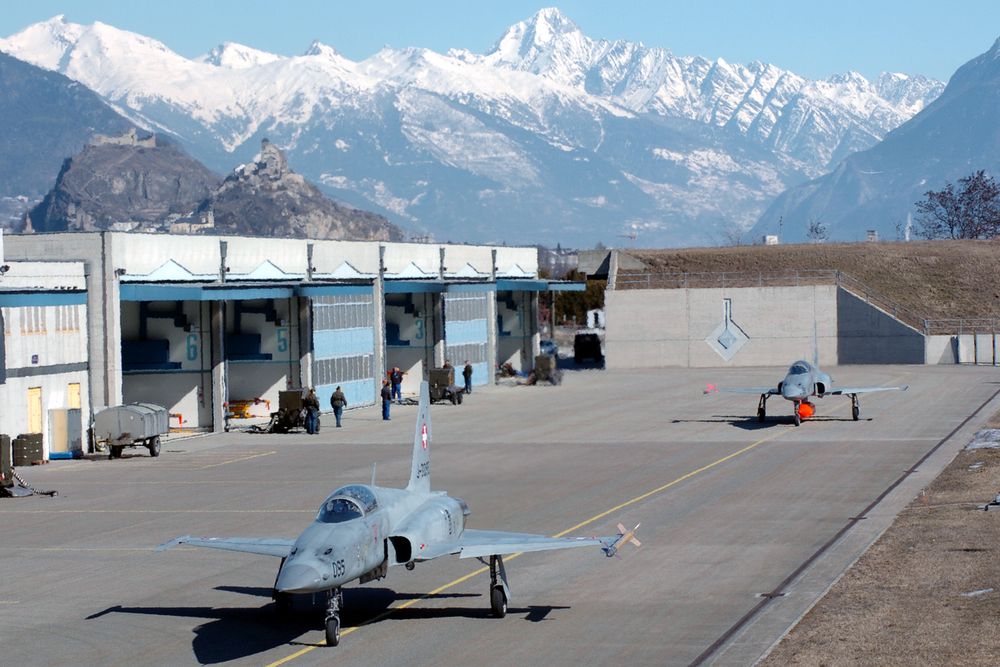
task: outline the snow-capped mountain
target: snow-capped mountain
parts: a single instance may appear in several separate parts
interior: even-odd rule
[[[490,52],[482,56],[454,51],[455,56],[514,70],[531,72],[611,100],[634,112],[684,118],[733,129],[759,143],[799,159],[813,173],[824,172],[847,153],[872,145],[939,95],[944,84],[924,77],[885,73],[874,83],[853,72],[814,82],[775,66],[758,62],[743,65],[697,57],[680,57],[663,48],[649,48],[633,42],[591,39],[557,9],[549,8],[509,28]]]
[[[56,16],[0,41],[0,50],[83,83],[142,126],[173,135],[187,150],[218,170],[250,158],[264,136],[285,150],[295,170],[324,185],[331,194],[361,207],[376,208],[411,230],[453,240],[592,243],[635,228],[646,243],[680,244],[718,241],[727,227],[749,227],[772,198],[789,186],[821,173],[845,155],[869,147],[936,96],[942,84],[919,77],[886,74],[873,83],[854,73],[815,82],[763,62],[738,65],[696,57],[678,57],[665,50],[628,42],[591,39],[556,9],[547,9],[510,28],[486,55],[454,50],[445,55],[424,49],[386,49],[358,63],[317,42],[301,56],[286,57],[227,42],[198,59],[186,59],[155,40],[99,23],[83,27]]]
[[[925,192],[942,189],[947,181],[954,182],[983,168],[995,177],[1000,175],[1000,76],[1000,39],[989,50],[959,68],[938,98],[874,147],[847,157],[830,173],[783,193],[768,209],[754,228],[756,234],[775,233],[781,227],[783,237],[790,240],[803,240],[810,221],[816,220],[826,224],[832,238],[840,240],[863,240],[868,229],[878,230],[883,238],[892,238],[907,225],[908,216],[915,212],[915,202],[924,198]]]

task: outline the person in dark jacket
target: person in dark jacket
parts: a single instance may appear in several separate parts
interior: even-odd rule
[[[391,391],[388,380],[383,380],[381,392],[382,406],[382,414],[383,420],[390,420]]]
[[[392,399],[401,404],[401,384],[405,373],[398,367],[393,367],[389,373],[389,377],[391,385],[391,391]]]
[[[472,382],[473,368],[469,361],[466,359],[462,374],[464,379],[465,388],[464,392],[471,395],[472,389]]]
[[[303,407],[306,411],[305,427],[308,434],[315,434],[319,432],[319,422],[320,404],[314,388],[310,388],[309,392],[302,400]]]
[[[341,420],[344,408],[347,406],[347,400],[339,385],[337,386],[331,397],[331,406],[333,410],[336,422],[336,427],[341,427]]]

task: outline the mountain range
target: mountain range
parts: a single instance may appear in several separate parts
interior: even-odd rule
[[[11,203],[4,210],[5,216],[19,217],[30,201],[38,198],[50,188],[65,158],[79,151],[86,141],[96,133],[119,134],[131,127],[131,123],[112,109],[101,97],[88,88],[57,73],[46,71],[0,52],[0,175],[0,195]],[[12,206],[20,203],[21,210],[16,212]]]
[[[57,16],[0,41],[0,51],[85,84],[136,125],[169,136],[217,172],[251,159],[265,137],[283,149],[294,168],[336,198],[383,213],[413,234],[432,234],[442,240],[568,243],[584,246],[638,231],[643,245],[684,245],[719,242],[728,231],[749,229],[777,194],[837,167],[847,155],[869,148],[936,99],[944,84],[924,77],[887,72],[871,82],[855,72],[815,81],[766,63],[733,64],[628,42],[591,39],[557,9],[546,9],[510,27],[487,54],[387,48],[359,63],[346,58],[329,46],[315,42],[301,56],[287,57],[228,42],[193,60],[180,56],[156,40],[100,23],[84,26]]]
[[[303,238],[398,241],[404,233],[382,216],[345,206],[326,197],[317,187],[289,168],[285,154],[266,139],[252,162],[238,166],[223,180],[172,142],[156,136],[140,137],[134,128],[119,136],[95,135],[81,152],[65,161],[53,187],[27,217],[30,232],[110,229],[147,232],[206,233]]]
[[[957,70],[940,96],[919,114],[887,135],[884,140],[870,149],[850,155],[830,173],[784,192],[767,210],[753,229],[754,235],[780,232],[784,239],[803,240],[810,221],[820,221],[831,230],[833,238],[849,240],[864,239],[867,228],[879,231],[884,239],[906,235],[915,202],[924,198],[925,192],[941,189],[947,181],[954,182],[979,170],[1000,175],[1000,46],[998,39],[988,51],[970,61]]]

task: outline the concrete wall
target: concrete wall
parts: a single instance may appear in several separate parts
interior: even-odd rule
[[[954,336],[948,335],[933,335],[926,337],[924,363],[927,364],[952,364],[957,363],[956,351],[956,340]]]
[[[855,295],[839,287],[837,293],[837,336],[839,364],[925,364],[926,356],[924,335]]]
[[[792,287],[683,289],[608,291],[605,296],[607,369],[673,366],[690,366],[697,367],[786,365],[796,358],[813,359],[814,324],[819,347],[820,363],[826,365],[837,365],[837,288],[833,285]],[[731,323],[749,339],[727,361],[706,340],[725,324],[725,299],[730,303]]]
[[[972,364],[976,362],[975,345],[975,334],[962,334],[952,337],[955,341],[956,353],[956,362],[962,364]]]

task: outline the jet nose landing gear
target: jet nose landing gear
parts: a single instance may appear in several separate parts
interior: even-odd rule
[[[326,642],[327,646],[338,646],[341,637],[339,612],[343,602],[341,589],[337,588],[330,591],[329,592],[325,622],[325,628]]]

